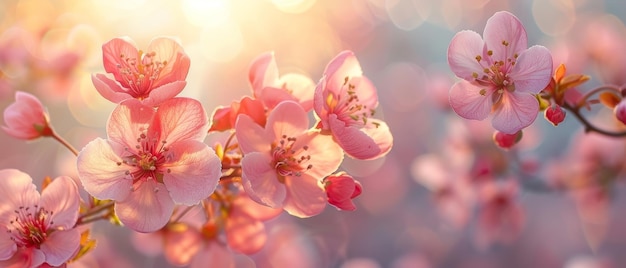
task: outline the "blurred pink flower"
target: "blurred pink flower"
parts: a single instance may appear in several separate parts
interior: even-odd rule
[[[353,211],[357,209],[352,200],[362,193],[362,188],[361,184],[348,174],[341,172],[329,176],[324,179],[324,184],[328,199],[328,202],[340,210],[348,210]]]
[[[374,86],[371,81],[362,75],[362,71],[359,63],[352,51],[344,51],[339,54],[327,65],[323,77],[318,84],[315,91],[314,104],[315,112],[320,120],[318,126],[323,133],[330,132],[334,138],[349,156],[363,160],[381,157],[390,152],[393,142],[393,137],[386,123],[380,120],[372,118],[378,105],[378,97]]]
[[[254,94],[255,98],[261,100],[266,107],[271,110],[280,102],[290,100],[299,103],[303,108],[307,112],[311,110],[313,106],[313,99],[315,83],[308,77],[300,74],[290,73],[279,77],[277,66],[273,52],[267,52],[254,59],[249,68],[249,74],[248,78]]]
[[[226,222],[225,230],[228,244],[233,251],[245,254],[253,254],[262,249],[266,242],[267,238],[267,233],[263,222],[276,217],[283,211],[280,209],[275,209],[265,206],[259,204],[250,199],[243,191],[233,199],[231,205],[229,213]]]
[[[210,131],[225,131],[234,128],[237,118],[239,114],[245,114],[251,117],[258,125],[264,126],[266,122],[266,113],[262,101],[245,96],[239,101],[233,101],[229,107],[219,107],[214,110],[212,117],[212,121]]]
[[[92,74],[92,81],[98,92],[105,98],[115,103],[119,103],[124,100],[134,98],[142,101],[145,106],[157,106],[164,101],[173,98],[182,91],[186,84],[185,80],[190,66],[190,59],[176,40],[168,37],[161,37],[153,39],[149,45],[146,52],[137,49],[135,44],[129,37],[121,37],[110,40],[102,46],[105,71],[113,76],[113,80],[108,74]]]
[[[265,128],[258,125],[248,116],[242,114],[236,124],[236,134],[240,148],[244,154],[242,161],[242,182],[246,192],[252,200],[273,208],[283,208],[290,214],[300,217],[308,217],[318,214],[324,209],[326,202],[325,192],[319,183],[322,179],[337,169],[344,157],[340,147],[332,141],[332,137],[308,129],[309,122],[307,114],[299,104],[291,101],[286,101],[276,106],[269,116]]]
[[[511,180],[499,185],[495,182],[485,184],[479,191],[479,196],[480,206],[478,218],[478,224],[476,233],[477,243],[482,247],[487,247],[493,243],[499,242],[502,243],[511,243],[521,234],[525,221],[525,214],[522,206],[517,203],[515,199],[518,189],[516,181]]]
[[[618,103],[614,108],[614,114],[617,119],[624,124],[626,124],[626,100],[625,102],[624,99]]]
[[[210,195],[215,188],[221,175],[221,162],[212,149],[203,142],[208,129],[208,121],[204,110],[198,101],[185,98],[173,98],[163,103],[156,111],[134,99],[124,101],[113,111],[107,125],[108,140],[97,138],[85,146],[78,156],[78,170],[80,178],[87,192],[99,199],[111,199],[116,201],[115,210],[121,221],[131,229],[141,232],[149,232],[157,230],[165,225],[172,213],[174,204],[193,205]]]
[[[513,134],[531,124],[537,116],[539,109],[539,104],[535,96],[549,84],[552,74],[552,58],[550,52],[544,46],[534,46],[527,49],[527,36],[523,25],[512,13],[502,11],[494,14],[487,22],[483,33],[484,41],[477,32],[467,30],[457,33],[453,38],[448,49],[448,62],[451,69],[456,75],[465,80],[455,83],[450,90],[450,103],[455,112],[466,119],[481,120],[485,119],[490,113],[494,113],[492,124],[495,129],[507,134]]]
[[[48,136],[52,134],[52,130],[49,125],[49,117],[47,112],[40,101],[34,96],[25,92],[17,91],[15,94],[16,101],[7,107],[4,112],[4,121],[6,125],[1,128],[9,135],[19,139],[29,140],[38,138],[44,136]]]
[[[80,233],[78,229],[73,228],[77,221],[79,209],[79,199],[78,188],[71,178],[62,176],[55,179],[39,194],[29,175],[14,169],[0,170],[0,267],[36,267],[46,263],[52,266],[60,266],[70,259],[79,247],[80,241]]]

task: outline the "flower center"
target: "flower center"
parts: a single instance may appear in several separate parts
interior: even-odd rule
[[[375,109],[368,107],[364,104],[362,104],[357,93],[357,88],[353,82],[353,80],[359,80],[355,82],[360,82],[360,78],[352,78],[346,76],[339,94],[336,95],[330,91],[326,97],[326,103],[329,108],[330,112],[337,115],[339,119],[351,125],[359,125],[363,126],[370,123],[377,127],[380,125],[376,122],[368,122],[368,119],[375,114]]]
[[[308,150],[308,146],[304,145],[298,148],[294,146],[297,139],[294,137],[288,137],[284,134],[279,142],[272,144],[272,157],[273,159],[272,164],[276,170],[280,182],[284,184],[285,177],[290,176],[294,176],[299,177],[305,172],[313,167],[311,164],[305,165],[312,157],[305,152]]]
[[[135,146],[134,150],[130,148],[124,148],[128,154],[122,161],[117,163],[118,166],[124,164],[132,168],[125,173],[133,179],[133,184],[151,179],[155,179],[159,182],[163,183],[163,172],[171,172],[171,169],[162,170],[161,166],[168,161],[171,155],[167,153],[169,149],[166,145],[167,141],[158,142],[156,138],[150,138],[145,134],[143,132],[137,140],[138,144]]]
[[[154,81],[158,79],[162,70],[164,69],[167,64],[167,60],[162,62],[155,60],[156,52],[144,53],[139,49],[137,57],[121,54],[120,57],[121,61],[117,65],[119,72],[130,89],[129,93],[134,97],[141,100],[147,98],[153,85]]]
[[[494,101],[500,99],[500,95],[506,90],[511,92],[515,90],[515,86],[508,75],[515,64],[519,55],[515,52],[512,56],[507,54],[503,55],[503,59],[493,59],[493,50],[488,50],[486,59],[480,55],[476,55],[475,59],[483,69],[482,75],[476,72],[471,73],[474,80],[474,82],[479,85],[488,87],[494,89],[496,94],[494,96]],[[504,40],[500,43],[505,47],[504,51],[508,52],[509,41]],[[484,96],[487,94],[487,89],[483,89],[478,92]]]
[[[22,206],[15,210],[14,209],[15,216],[11,219],[8,232],[11,240],[14,241],[17,246],[23,248],[36,247],[38,248],[46,240],[50,230],[50,226],[53,224],[52,218],[53,212],[45,209],[36,205],[32,206]]]

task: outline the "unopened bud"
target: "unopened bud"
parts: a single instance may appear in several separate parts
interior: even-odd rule
[[[616,105],[614,109],[614,113],[617,119],[623,123],[626,124],[626,102],[624,101],[622,101]]]
[[[556,126],[564,120],[566,115],[565,111],[558,105],[556,104],[551,106],[544,111],[544,117],[551,123],[555,126]]]
[[[509,149],[520,141],[523,135],[521,130],[514,134],[507,134],[497,131],[494,132],[493,139],[495,144],[500,147],[504,149]]]

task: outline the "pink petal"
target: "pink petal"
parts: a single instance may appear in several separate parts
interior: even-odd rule
[[[159,76],[153,85],[153,88],[157,88],[163,85],[178,81],[182,81],[186,79],[190,65],[190,58],[186,55],[182,46],[175,39],[168,37],[157,37],[151,41],[146,51],[148,53],[155,52],[154,61],[167,62],[164,68],[160,72]]]
[[[373,83],[366,77],[362,76],[363,77],[354,77],[350,79],[349,84],[356,86],[356,93],[358,97],[359,104],[364,105],[368,109],[375,109],[378,105],[378,99],[377,90]]]
[[[233,210],[237,210],[241,213],[249,214],[248,215],[255,219],[263,221],[271,219],[277,216],[282,213],[282,209],[276,209],[265,206],[258,203],[249,198],[243,191],[239,196],[239,197],[234,200],[232,204]]]
[[[271,164],[271,157],[267,154],[255,152],[250,152],[252,153],[245,154],[242,160],[242,182],[245,190],[251,199],[261,204],[263,204],[273,208],[282,208],[286,195],[286,191],[284,185],[278,181],[275,168]]]
[[[231,107],[219,106],[213,112],[211,116],[211,126],[208,132],[215,131],[223,131],[228,130],[234,128],[234,127],[230,120],[232,108]]]
[[[58,230],[51,233],[43,244],[41,244],[41,250],[45,256],[45,262],[53,266],[59,266],[69,260],[79,247],[81,236],[79,229],[70,229],[68,230]]]
[[[492,96],[493,90],[489,88],[479,87],[472,84],[466,81],[460,81],[452,85],[454,86],[450,89],[449,98],[450,104],[454,111],[460,116],[467,119],[479,120],[483,120],[490,114],[492,105]],[[482,89],[485,94],[484,95],[480,94]]]
[[[330,129],[335,140],[348,155],[354,158],[364,160],[373,159],[381,156],[388,152],[391,147],[387,146],[391,140],[391,133],[383,134],[389,131],[387,125],[380,121],[381,124],[378,129],[363,128],[361,129],[350,126],[346,126],[344,122],[336,118],[335,114],[329,116]],[[374,138],[380,139],[376,141]]]
[[[274,110],[269,114],[265,129],[268,129],[270,135],[279,139],[284,135],[288,137],[296,137],[309,128],[309,120],[307,114],[299,104],[291,101],[286,101],[276,106]]]
[[[138,138],[145,133],[155,113],[154,109],[151,107],[143,105],[139,100],[133,99],[128,99],[117,106],[113,111],[107,123],[107,131],[108,139],[129,148],[135,148]]]
[[[164,231],[159,231],[155,232],[149,233],[132,232],[131,242],[134,248],[135,249],[144,255],[151,257],[155,257],[161,255],[164,250],[163,235]]]
[[[315,88],[313,103],[313,106],[315,114],[320,120],[320,122],[322,129],[328,129],[327,123],[328,119],[328,115],[329,113],[325,97],[326,79],[322,78],[318,83]]]
[[[514,54],[518,54],[527,48],[527,34],[523,25],[513,14],[505,11],[501,11],[495,13],[487,22],[484,30],[483,37],[486,45],[488,49],[493,51],[492,59],[497,60],[502,60],[506,62],[507,59],[514,59]],[[508,42],[508,46],[503,45],[504,41]]]
[[[525,93],[504,93],[499,108],[495,112],[492,122],[493,128],[506,134],[514,134],[520,130],[532,124],[537,116],[539,109],[539,105],[537,99],[533,95]]]
[[[335,142],[333,140],[332,136],[319,134],[320,133],[311,131],[297,137],[297,140],[294,144],[293,148],[300,148],[306,145],[308,147],[305,154],[311,157],[303,166],[312,165],[312,169],[305,171],[308,175],[316,179],[320,180],[337,170],[342,161],[344,156],[342,148]]]
[[[547,86],[552,77],[552,69],[553,63],[551,54],[549,50],[542,46],[534,46],[520,53],[515,65],[509,75],[510,79],[514,81],[515,91],[521,93],[523,92],[537,94]]]
[[[14,241],[11,240],[9,236],[9,230],[4,226],[6,225],[0,225],[0,261],[9,259],[10,258],[14,255],[17,250],[17,246]]]
[[[271,110],[277,105],[284,101],[290,101],[299,102],[295,97],[285,90],[283,89],[271,87],[265,87],[261,92],[259,98],[267,108]]]
[[[452,39],[448,48],[447,55],[448,64],[455,75],[465,80],[470,81],[474,81],[473,73],[482,74],[484,67],[477,60],[477,55],[486,60],[489,57],[484,53],[485,45],[483,40],[477,32],[466,30],[457,33]],[[483,63],[487,63],[485,60]]]
[[[226,222],[226,232],[228,244],[234,251],[245,254],[252,254],[258,252],[264,245],[267,239],[267,233],[266,235],[264,224],[260,221],[253,218],[249,215],[239,210],[234,210],[233,209]]]
[[[254,122],[252,118],[244,114],[239,115],[235,125],[236,135],[239,146],[244,155],[250,152],[264,152],[269,153],[271,149],[271,144],[274,140],[274,137],[269,135],[266,130],[256,123]]]
[[[174,204],[166,188],[162,185],[153,180],[148,180],[138,184],[138,188],[133,191],[123,202],[116,202],[115,211],[122,223],[129,228],[139,232],[153,232],[162,228],[168,221],[173,212]]]
[[[164,84],[151,90],[148,97],[142,101],[144,105],[148,106],[152,106],[154,107],[158,106],[163,102],[173,98],[177,95],[183,90],[186,85],[187,81],[175,81],[170,83]]]
[[[45,255],[38,249],[32,247],[30,248],[21,248],[16,251],[11,258],[6,260],[0,261],[0,267],[7,268],[14,268],[35,267],[39,267],[44,264],[45,260]]]
[[[86,191],[98,199],[104,199],[123,200],[130,194],[132,183],[132,179],[125,173],[130,170],[128,165],[116,165],[123,161],[113,150],[109,143],[101,138],[97,138],[86,145],[78,155],[77,164],[78,171],[81,182]]]
[[[110,101],[114,103],[119,103],[126,99],[135,98],[128,93],[126,89],[122,88],[119,83],[115,81],[108,77],[104,74],[91,74],[92,82],[94,86],[101,96]]]
[[[308,174],[305,174],[300,177],[287,177],[285,181],[285,185],[287,189],[287,196],[285,200],[284,209],[291,215],[302,218],[310,217],[318,214],[322,212],[326,205],[326,193],[320,186],[317,179],[308,176]]]
[[[164,239],[163,243],[165,247],[164,255],[168,262],[177,266],[183,266],[189,264],[202,247],[202,234],[197,230],[185,224],[177,224],[173,225],[168,225],[167,229],[164,232]]]
[[[315,88],[315,84],[313,80],[309,77],[301,74],[293,73],[289,73],[280,77],[280,81],[279,81],[277,86],[281,86],[289,91],[298,101],[303,108],[307,112],[311,110],[313,106],[313,99]]]
[[[80,198],[77,186],[71,178],[67,176],[60,176],[53,180],[43,191],[41,195],[40,206],[49,211],[53,211],[53,227],[62,227],[65,229],[71,229],[75,224],[78,217]]]
[[[4,121],[7,126],[2,127],[7,134],[19,139],[32,139],[40,137],[42,133],[35,128],[36,125],[41,127],[48,126],[48,116],[42,104],[37,97],[31,94],[20,91],[15,92],[15,102],[10,104],[4,111]]]
[[[193,205],[206,198],[213,193],[218,183],[221,176],[221,162],[213,150],[204,143],[193,140],[186,140],[172,144],[169,148],[167,155],[173,157],[167,163],[163,164],[163,169],[168,171],[163,173],[163,181],[171,197],[175,203],[187,205]]]
[[[263,89],[268,86],[275,86],[277,82],[278,78],[278,70],[273,52],[266,52],[254,59],[249,68],[248,78],[253,91],[255,97],[259,98]]]
[[[119,71],[118,65],[126,58],[138,58],[138,51],[135,44],[133,40],[128,37],[121,37],[119,38],[115,38],[106,43],[102,45],[103,55],[103,59],[104,67],[107,73],[111,73],[115,76],[115,80],[120,82],[124,88],[129,88],[129,86]],[[141,59],[137,59],[138,61]]]
[[[326,85],[326,89],[336,94],[339,94],[346,77],[352,78],[353,77],[358,77],[362,76],[362,71],[359,63],[356,57],[352,51],[345,50],[341,52],[334,58],[330,62],[326,67],[324,73]]]
[[[35,186],[32,182],[32,178],[27,174],[15,169],[4,169],[0,171],[0,225],[9,224],[10,217],[14,216],[13,211],[21,206],[30,206],[38,204],[40,199],[40,195]]]
[[[188,98],[174,98],[162,103],[156,113],[154,122],[150,126],[150,130],[161,134],[161,141],[165,141],[170,144],[183,140],[191,139],[199,141],[203,141],[209,128],[208,119],[205,111],[200,102],[196,100]]]
[[[193,259],[190,265],[191,268],[206,268],[207,264],[211,264],[211,267],[230,268],[235,268],[235,262],[232,253],[228,249],[217,242],[209,241],[205,243],[207,243],[201,250]]]

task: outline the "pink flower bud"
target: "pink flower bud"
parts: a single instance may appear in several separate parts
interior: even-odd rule
[[[352,201],[355,198],[361,194],[362,190],[361,184],[357,181],[353,179],[353,177],[347,174],[342,172],[329,176],[324,180],[325,184],[324,184],[328,198],[328,202],[332,205],[341,210],[356,210],[356,207]]]
[[[521,130],[514,134],[507,134],[497,131],[494,132],[493,139],[496,145],[504,149],[509,149],[520,141],[523,135]]]
[[[566,115],[565,111],[558,105],[556,104],[547,108],[544,113],[544,117],[551,123],[555,126],[556,126],[563,121]]]
[[[625,101],[621,101],[616,105],[614,109],[614,113],[617,119],[623,123],[626,124],[626,103]]]
[[[19,139],[29,140],[44,136],[48,136],[52,135],[52,130],[49,125],[49,117],[42,104],[35,96],[25,92],[17,91],[15,95],[16,101],[7,107],[4,111],[4,121],[6,125],[1,128],[9,135]]]

